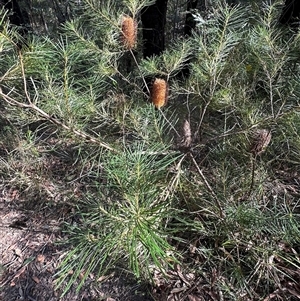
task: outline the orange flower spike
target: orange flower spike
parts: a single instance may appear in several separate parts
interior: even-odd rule
[[[151,91],[151,100],[157,109],[159,109],[162,107],[166,105],[168,96],[168,85],[166,81],[164,79],[156,78],[153,83]]]
[[[128,49],[132,49],[135,47],[137,38],[137,26],[136,22],[133,18],[128,16],[124,16],[122,22],[122,28],[123,40],[124,46]]]

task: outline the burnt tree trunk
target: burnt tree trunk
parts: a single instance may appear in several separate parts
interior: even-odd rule
[[[156,0],[156,3],[150,6],[145,7],[142,11],[141,15],[141,19],[143,28],[143,38],[144,42],[143,47],[143,54],[144,58],[146,58],[154,55],[158,55],[162,53],[165,48],[165,30],[166,20],[167,4],[168,0]]]
[[[29,25],[29,17],[27,13],[21,10],[17,0],[1,0],[0,3],[2,7],[3,5],[5,9],[9,10],[11,14],[10,13],[9,19],[11,23],[17,26],[27,28],[25,27]]]
[[[198,11],[203,12],[207,9],[206,4],[206,0],[188,0],[187,5],[187,11],[184,28],[184,33],[186,37],[188,37],[192,35],[192,33],[196,26],[196,23],[192,15],[193,11],[197,9]],[[178,73],[177,78],[179,79],[183,79],[189,77],[190,73],[189,64],[191,62],[191,58],[187,63],[187,65],[183,67],[181,71]]]
[[[187,12],[185,22],[184,30],[184,34],[188,36],[191,36],[192,30],[195,28],[196,24],[196,23],[192,15],[191,11],[197,8],[198,0],[188,0],[187,7]]]
[[[281,22],[280,23],[299,27],[300,17],[300,1],[298,0],[286,0],[283,9],[282,13],[279,20]]]
[[[22,44],[26,44],[25,39],[26,41],[26,35],[28,34],[28,30],[30,26],[30,23],[29,16],[26,11],[21,10],[17,0],[0,0],[0,5],[6,9],[10,12],[9,17],[9,19],[10,23],[18,27],[18,32],[19,32],[21,36],[23,36],[24,40],[22,43],[18,42],[17,45],[20,48],[22,48]]]

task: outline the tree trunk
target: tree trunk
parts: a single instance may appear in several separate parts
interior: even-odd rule
[[[1,0],[0,3],[6,9],[10,11],[11,13],[11,15],[9,17],[10,22],[15,25],[20,27],[22,26],[23,27],[22,31],[24,31],[27,25],[28,27],[29,23],[29,17],[27,13],[21,10],[17,0]]]
[[[188,0],[187,7],[187,12],[185,22],[184,30],[184,34],[188,36],[191,36],[192,31],[195,27],[196,23],[192,15],[191,10],[196,9],[198,2],[198,0]]]
[[[21,11],[20,7],[17,0],[0,0],[0,4],[6,9],[10,11],[9,19],[10,23],[18,27],[18,31],[20,35],[24,38],[22,41],[17,41],[16,44],[19,49],[21,49],[25,44],[26,46],[26,37],[28,33],[28,29],[30,28],[30,23],[29,16],[26,11]]]
[[[279,20],[281,24],[286,24],[294,26],[299,26],[300,16],[300,1],[298,0],[286,0],[285,3],[282,13]]]
[[[206,0],[188,0],[187,5],[187,12],[186,16],[184,29],[184,33],[187,37],[191,35],[193,30],[195,29],[196,23],[192,15],[192,10],[198,9],[198,11],[203,12],[206,10]],[[191,59],[190,59],[185,67],[183,67],[181,71],[178,73],[177,77],[178,79],[182,79],[187,78],[190,74],[190,72],[188,64],[190,63]]]
[[[165,30],[166,20],[167,4],[168,0],[156,0],[156,3],[150,6],[145,7],[142,11],[141,15],[141,19],[143,28],[143,37],[144,41],[143,48],[143,54],[144,58],[146,58],[154,55],[158,55],[162,53],[165,48]]]
[[[62,11],[61,7],[60,3],[56,0],[53,1],[53,6],[56,12],[56,17],[57,15],[58,22],[60,25],[63,24],[67,21],[67,17],[66,10],[64,13],[63,10]]]

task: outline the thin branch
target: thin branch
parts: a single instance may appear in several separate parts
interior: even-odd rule
[[[179,182],[179,180],[181,173],[181,165],[186,156],[186,153],[179,161],[176,166],[175,168],[176,172],[176,175],[175,175],[170,183],[170,185],[166,186],[164,190],[161,194],[161,197],[160,197],[151,204],[152,207],[155,207],[157,203],[165,203],[171,194],[174,194],[176,188]]]
[[[208,107],[210,103],[210,101],[208,101],[205,105],[204,109],[203,109],[199,123],[199,124],[196,131],[194,135],[194,137],[197,137],[200,131],[204,117],[206,113]]]
[[[178,137],[181,137],[177,130],[175,128],[172,124],[167,118],[161,109],[160,108],[158,109],[160,113],[168,124],[172,129]]]
[[[150,96],[150,92],[148,86],[144,77],[141,71],[135,56],[131,49],[130,48],[130,52],[137,67],[144,83],[146,89]]]
[[[32,104],[32,102],[28,92],[26,79],[24,66],[23,62],[23,58],[20,50],[19,52],[19,56],[21,69],[23,82],[24,90],[27,101],[31,104]]]
[[[198,165],[193,155],[190,152],[190,156],[198,172],[206,186],[209,191],[215,200],[216,203],[219,209],[219,213],[221,218],[224,218],[224,214],[219,200],[218,199],[217,195],[215,193],[208,182],[199,166]]]
[[[5,101],[11,105],[16,106],[23,108],[27,108],[33,110],[39,114],[42,117],[46,119],[52,123],[57,125],[70,132],[86,140],[94,143],[97,144],[106,149],[114,152],[118,151],[111,146],[90,135],[77,129],[72,128],[59,120],[51,116],[38,107],[33,103],[31,101],[29,97],[29,104],[23,103],[20,102],[9,96],[5,94],[0,90],[0,96],[2,96]],[[26,98],[28,96],[28,92],[27,94]]]
[[[28,92],[25,71],[22,55],[19,51],[19,56],[22,75],[24,91],[28,103],[22,103],[7,95],[3,93],[0,88],[0,96],[2,96],[5,101],[11,105],[16,106],[23,108],[27,108],[33,110],[39,114],[40,116],[70,132],[88,141],[95,143],[108,150],[115,152],[117,152],[117,150],[105,143],[93,137],[88,134],[77,129],[72,128],[59,120],[51,116],[33,103],[30,96]]]

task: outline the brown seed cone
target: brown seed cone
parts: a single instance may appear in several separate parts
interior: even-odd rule
[[[135,47],[137,39],[137,24],[135,20],[131,17],[127,16],[124,16],[122,22],[122,38],[124,45],[127,49],[132,49]]]
[[[168,86],[167,82],[163,79],[157,78],[155,78],[151,90],[151,101],[155,106],[155,107],[159,109],[165,105],[166,105],[168,96]]]
[[[185,148],[189,148],[191,146],[192,142],[192,133],[189,121],[185,119],[184,121],[183,128],[183,135],[181,143],[181,147]]]
[[[254,133],[251,148],[251,152],[254,156],[262,154],[265,150],[266,148],[269,144],[271,140],[271,131],[269,130],[263,129],[259,129]]]

